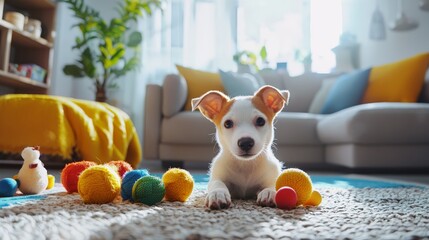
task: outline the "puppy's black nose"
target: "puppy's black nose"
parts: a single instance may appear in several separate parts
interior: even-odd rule
[[[238,140],[238,145],[240,149],[246,152],[248,152],[254,145],[254,140],[252,138],[248,137],[245,137]]]

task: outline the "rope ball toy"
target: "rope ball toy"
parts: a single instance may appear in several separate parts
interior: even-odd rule
[[[145,169],[139,169],[135,170],[132,170],[126,173],[123,177],[121,187],[121,195],[123,200],[131,200],[132,198],[132,190],[134,185],[137,180],[145,176],[149,176],[149,172]]]
[[[311,206],[316,206],[320,205],[322,201],[322,197],[320,193],[316,190],[313,190],[313,191],[310,198],[304,203],[304,205]]]
[[[88,168],[81,173],[78,180],[78,191],[84,203],[93,204],[97,204],[110,203],[119,195],[121,187],[121,179],[118,173],[111,167],[104,165],[97,165]]]
[[[69,193],[79,192],[78,191],[78,179],[80,174],[89,167],[97,165],[95,162],[89,161],[79,161],[81,162],[76,162],[68,164],[64,167],[61,173],[61,182],[64,187],[67,191]]]
[[[124,174],[128,172],[129,171],[133,170],[132,166],[127,162],[123,161],[111,161],[107,163],[106,164],[106,165],[113,166],[117,168],[117,171],[120,177],[123,178]]]
[[[312,181],[308,174],[301,170],[296,168],[290,168],[283,171],[277,179],[276,182],[276,188],[277,192],[276,197],[276,204],[286,209],[290,209],[300,205],[313,206],[317,206],[322,202],[322,198],[319,192],[313,189]],[[294,198],[294,195],[290,189],[281,189],[284,187],[290,188],[295,191],[296,197],[296,203],[294,206],[290,203],[288,198]]]
[[[15,179],[11,178],[5,178],[0,180],[0,197],[10,197],[14,196],[18,188],[18,183]]]
[[[165,188],[163,183],[161,179],[155,176],[144,176],[136,181],[133,187],[132,192],[132,198],[135,202],[139,202],[151,206],[161,202],[164,197],[165,193]]]
[[[168,201],[176,201],[185,202],[189,197],[192,193],[194,185],[194,181],[192,175],[187,171],[183,169],[175,168],[171,168],[162,176],[162,180],[165,186],[166,191],[165,198]]]

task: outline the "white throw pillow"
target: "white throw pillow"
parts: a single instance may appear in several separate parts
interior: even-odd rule
[[[322,85],[314,97],[308,111],[309,113],[320,114],[322,108],[325,102],[329,92],[336,80],[336,78],[330,78],[323,80],[323,81]]]

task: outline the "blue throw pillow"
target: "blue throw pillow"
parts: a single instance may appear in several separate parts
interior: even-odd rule
[[[233,97],[240,96],[253,95],[259,88],[260,87],[257,79],[252,75],[248,73],[241,74],[229,72],[225,72],[219,69],[219,73],[225,89],[228,95],[228,96]]]
[[[339,77],[332,87],[328,94],[327,98],[321,110],[321,114],[328,114],[336,112],[346,108],[354,106],[360,104],[364,93],[368,84],[368,80],[371,68],[363,70],[359,70]]]

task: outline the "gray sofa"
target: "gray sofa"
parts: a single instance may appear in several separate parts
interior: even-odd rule
[[[275,125],[275,144],[273,148],[275,155],[288,166],[331,166],[338,165],[350,168],[429,168],[429,103],[375,103],[359,105],[326,115],[309,113],[309,109],[316,94],[321,87],[324,80],[331,76],[316,74],[308,74],[297,77],[289,77],[284,74],[261,74],[266,83],[281,88],[288,89],[291,93],[290,102],[278,116]],[[212,123],[207,120],[198,112],[191,112],[182,110],[186,100],[187,92],[186,81],[174,73],[166,76],[162,85],[148,84],[146,92],[144,125],[143,156],[146,160],[162,160],[165,166],[174,162],[202,161],[209,163],[218,151],[214,138],[215,129]],[[427,81],[424,89],[428,90],[429,86]]]

